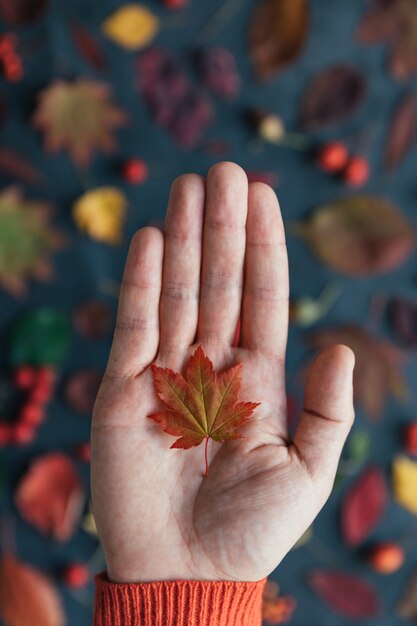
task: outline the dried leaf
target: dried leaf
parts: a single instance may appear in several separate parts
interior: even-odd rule
[[[274,581],[268,580],[265,584],[262,601],[262,620],[267,624],[278,624],[285,623],[291,620],[294,611],[296,607],[296,602],[294,598],[289,596],[279,596],[279,585]]]
[[[71,537],[81,517],[85,496],[80,480],[73,462],[66,455],[57,452],[47,454],[37,459],[31,466],[20,482],[15,495],[15,504],[20,513],[27,523],[34,525],[41,533],[50,534],[58,541],[66,541]]]
[[[105,20],[102,26],[103,33],[114,42],[130,51],[136,51],[147,46],[152,42],[159,30],[159,20],[155,14],[145,5],[137,4],[124,4]]]
[[[415,236],[411,225],[392,203],[376,196],[366,195],[358,195],[341,199],[320,207],[304,225],[300,226],[298,233],[303,235],[321,260],[337,271],[354,276],[370,275],[394,270],[404,262],[415,248]]]
[[[64,397],[67,403],[74,412],[85,414],[91,414],[102,379],[102,373],[95,370],[89,370],[83,369],[71,374],[65,383],[64,390]]]
[[[228,100],[232,100],[236,98],[239,93],[241,86],[241,80],[237,70],[236,61],[234,55],[227,49],[223,47],[218,46],[209,48],[199,49],[195,54],[195,58],[202,82],[211,92],[223,99]]]
[[[42,366],[47,365],[58,365],[67,354],[71,339],[71,329],[69,319],[66,314],[51,308],[41,307],[20,315],[12,325],[9,337],[9,361],[15,367],[22,365]]]
[[[13,0],[12,2],[9,0],[0,0],[0,20],[12,25],[22,25],[31,23],[43,15],[48,4],[48,0]]]
[[[417,572],[416,570],[407,583],[405,591],[398,605],[397,610],[398,615],[404,619],[413,620],[413,623],[417,624]]]
[[[257,77],[262,80],[266,80],[270,78],[297,58],[303,47],[309,27],[309,12],[307,0],[258,0],[251,21],[249,36],[249,52]]]
[[[115,245],[120,243],[122,239],[122,230],[127,207],[127,200],[124,194],[118,189],[114,187],[99,187],[83,194],[74,204],[72,213],[75,222],[79,228],[95,240]]]
[[[338,328],[324,330],[313,333],[310,337],[311,344],[318,349],[324,349],[336,344],[345,344],[353,350],[356,360],[354,372],[354,387],[355,401],[361,404],[368,415],[373,419],[379,418],[383,411],[389,394],[393,394],[399,399],[403,399],[406,394],[406,385],[400,368],[406,359],[403,352],[389,343],[376,338],[356,326],[343,326]]]
[[[82,527],[84,531],[94,536],[94,537],[98,537],[98,533],[94,516],[94,515],[90,501],[89,505],[88,510],[83,519],[82,523]]]
[[[113,134],[115,130],[126,123],[127,115],[110,100],[110,88],[105,84],[91,80],[81,78],[73,82],[68,82],[61,80],[56,80],[40,94],[38,107],[34,117],[34,125],[43,132],[46,149],[55,152],[62,150],[67,151],[76,165],[84,167],[89,164],[93,155],[97,151],[103,151],[110,154],[117,147]]]
[[[308,583],[325,604],[340,615],[346,618],[354,620],[361,620],[374,618],[380,613],[381,609],[380,599],[375,589],[369,582],[362,578],[341,571],[333,570],[315,570],[308,575]]]
[[[385,150],[384,161],[384,167],[388,170],[393,170],[399,165],[415,143],[417,135],[417,95],[409,92],[396,109],[390,124]]]
[[[200,345],[186,363],[183,376],[167,368],[162,368],[152,364],[152,371],[155,390],[165,406],[163,410],[152,413],[148,417],[156,421],[166,433],[180,437],[170,447],[186,449],[197,446],[206,440],[206,451],[209,438],[219,442],[244,437],[238,431],[248,420],[259,403],[238,401],[241,384],[242,362],[219,374],[214,371],[212,363]],[[208,471],[206,455],[206,476]]]
[[[39,184],[44,182],[43,174],[22,155],[10,148],[2,148],[0,151],[0,172],[8,176],[19,179],[20,181],[31,184]]]
[[[73,22],[70,26],[70,31],[74,45],[77,50],[84,59],[88,62],[90,66],[99,71],[106,69],[107,65],[106,59],[103,51],[97,41],[84,26],[84,25],[78,22]]]
[[[355,112],[365,96],[366,86],[363,74],[354,67],[346,64],[337,64],[320,71],[312,80],[302,98],[300,114],[300,122],[303,128],[310,131],[321,129],[333,124],[343,121]]]
[[[0,557],[0,616],[5,626],[62,626],[66,623],[62,604],[58,592],[50,580],[45,577],[41,572],[32,567],[17,560],[14,556],[7,554]]]
[[[404,343],[405,347],[412,348],[417,348],[417,302],[400,297],[393,297],[388,304],[388,312],[391,325],[394,332],[397,338]]]
[[[343,538],[346,544],[353,547],[358,545],[368,538],[368,537],[381,519],[388,503],[388,491],[385,479],[381,470],[377,467],[370,467],[363,471],[354,484],[350,487],[345,495],[342,505],[341,514],[341,529]]]
[[[112,324],[113,316],[111,309],[105,302],[97,300],[88,300],[80,305],[75,311],[73,317],[73,324],[78,333],[90,340],[99,340],[104,338],[110,330]]]
[[[417,6],[415,0],[374,0],[373,6],[364,16],[359,26],[358,37],[361,42],[370,44],[382,42],[387,42],[390,47],[389,71],[394,78],[405,79],[412,77],[417,73]]]
[[[394,459],[392,470],[393,474],[393,488],[396,501],[409,511],[415,515],[417,515],[417,461],[413,461],[405,456],[399,456]]]
[[[62,247],[63,239],[59,232],[52,227],[49,222],[52,210],[50,206],[40,201],[25,201],[19,191],[13,187],[0,192],[0,285],[15,296],[22,296],[26,290],[26,283],[29,279],[46,280],[50,279],[52,275],[52,267],[49,260],[50,255],[53,251]]]

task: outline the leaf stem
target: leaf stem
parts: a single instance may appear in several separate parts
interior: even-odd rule
[[[208,465],[208,447],[209,437],[206,437],[205,442],[205,472],[204,476],[207,477],[208,475],[209,466]]]

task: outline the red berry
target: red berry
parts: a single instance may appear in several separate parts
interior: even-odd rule
[[[346,183],[351,186],[358,187],[364,185],[368,181],[370,174],[370,168],[368,160],[364,157],[360,156],[356,156],[351,158],[345,169],[343,173],[343,178]]]
[[[22,444],[26,444],[32,442],[35,437],[36,430],[32,424],[22,422],[17,424],[13,428],[13,433],[12,438],[15,443]]]
[[[324,145],[320,150],[318,154],[317,161],[318,166],[325,171],[333,173],[341,171],[347,164],[349,156],[346,146],[340,142],[332,142]]]
[[[6,424],[0,423],[0,446],[6,445],[12,441],[13,435],[13,429],[10,425]]]
[[[64,581],[69,587],[78,588],[84,587],[88,582],[90,578],[90,573],[88,568],[85,564],[79,563],[74,563],[67,566],[62,573],[62,577]]]
[[[38,425],[44,421],[45,417],[45,413],[44,408],[39,404],[29,402],[23,406],[20,414],[20,418],[23,423],[27,425]]]
[[[417,455],[417,422],[414,422],[407,425],[404,429],[404,444],[407,452],[413,455]]]
[[[145,182],[148,177],[148,167],[145,161],[141,159],[133,158],[125,161],[122,171],[123,177],[127,182],[134,184],[139,184]]]
[[[390,543],[388,542],[375,545],[369,552],[367,559],[371,567],[377,572],[383,574],[387,574],[395,572],[403,565],[405,558],[404,550],[401,546],[395,543]]]
[[[82,443],[76,446],[75,451],[76,456],[81,460],[86,462],[90,462],[91,458],[91,447],[89,442],[85,443]]]
[[[41,384],[37,384],[31,391],[29,395],[29,401],[33,403],[40,404],[46,404],[51,398],[53,390],[53,385],[48,383]]]
[[[36,375],[36,380],[37,384],[42,385],[49,385],[55,382],[56,378],[56,371],[52,368],[47,366],[43,366],[37,370]]]
[[[36,372],[33,367],[23,365],[18,368],[15,372],[14,377],[14,381],[17,387],[23,389],[27,389],[31,387],[35,382]]]

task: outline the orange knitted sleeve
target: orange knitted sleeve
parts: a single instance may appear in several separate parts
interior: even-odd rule
[[[117,584],[109,582],[104,572],[95,577],[96,588],[94,618],[94,626],[261,626],[262,594],[267,578],[256,582],[204,581],[187,580],[161,581],[142,583]]]

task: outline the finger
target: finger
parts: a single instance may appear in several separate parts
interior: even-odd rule
[[[246,229],[246,249],[245,276],[243,292],[241,336],[240,344],[244,347],[260,351],[283,359],[285,355],[288,327],[288,304],[289,290],[288,263],[283,222],[277,198],[273,190],[264,183],[254,183],[249,186],[248,203],[248,213]]]
[[[163,234],[159,229],[152,227],[145,227],[136,232],[131,242],[121,285],[117,319],[113,342],[106,373],[111,376],[120,377],[126,377],[139,374],[155,357],[157,351],[159,339],[159,305],[161,285],[163,254]]]
[[[202,272],[199,317],[197,334],[200,341],[212,341],[218,343],[232,344],[235,330],[240,313],[242,291],[243,269],[245,249],[245,228],[247,213],[247,195],[248,185],[245,171],[235,164],[226,162],[213,166],[208,173],[206,189],[206,206],[204,223]]]
[[[202,177],[189,173],[177,179],[172,186],[164,230],[165,238],[162,289],[160,304],[160,345],[159,352],[187,347],[193,342],[196,334],[198,317],[198,305],[201,265],[202,232],[204,212],[205,184]]]
[[[318,483],[324,485],[327,490],[327,496],[333,483],[339,460],[344,444],[354,419],[352,375],[354,366],[354,353],[344,345],[337,345],[323,351],[311,365],[307,379],[304,400],[304,407],[294,440],[295,445],[302,460],[313,478],[317,478]]]

